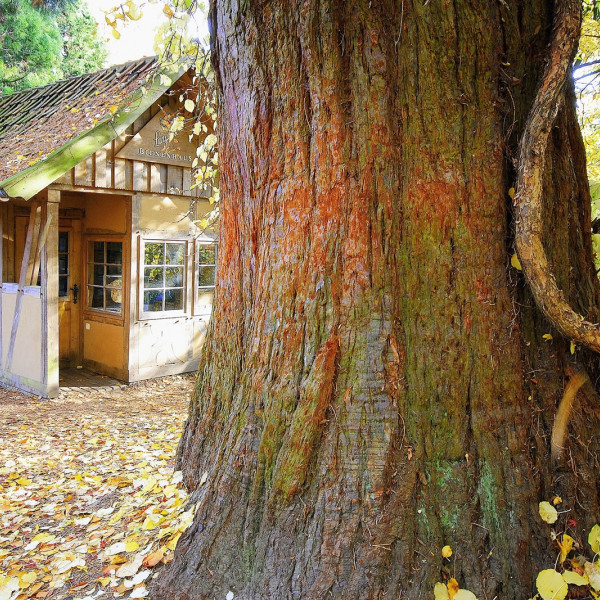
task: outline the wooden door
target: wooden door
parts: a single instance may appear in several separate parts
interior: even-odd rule
[[[59,277],[59,366],[63,368],[68,367],[75,367],[82,364],[81,314],[82,289],[83,283],[81,277],[82,273],[81,254],[81,219],[70,219],[61,221],[59,229],[58,267]]]

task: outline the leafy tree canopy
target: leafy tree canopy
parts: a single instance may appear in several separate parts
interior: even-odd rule
[[[31,2],[27,0],[0,0],[0,93],[11,93],[18,90],[41,85],[73,75],[78,75],[100,68],[106,56],[104,45],[97,35],[96,24],[80,0],[60,0]]]

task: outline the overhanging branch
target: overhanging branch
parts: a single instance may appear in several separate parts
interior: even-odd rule
[[[546,149],[550,132],[564,97],[563,89],[576,51],[581,24],[581,0],[557,0],[555,7],[555,22],[548,62],[527,121],[521,141],[515,198],[516,216],[516,248],[527,281],[532,291],[537,304],[559,332],[574,341],[600,352],[600,326],[586,320],[572,309],[559,286],[549,264],[542,240],[542,184]]]

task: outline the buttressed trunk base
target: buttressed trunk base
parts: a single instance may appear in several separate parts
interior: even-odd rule
[[[517,145],[543,69],[553,19],[551,1],[421,0],[264,2],[226,1],[211,4],[212,44],[220,90],[221,226],[218,298],[178,459],[197,506],[195,521],[180,540],[174,559],[157,583],[155,599],[224,599],[229,590],[243,600],[392,599],[432,598],[434,583],[453,577],[480,599],[532,597],[537,571],[554,566],[557,550],[537,512],[538,502],[560,495],[571,520],[566,532],[582,540],[597,516],[598,406],[578,396],[574,403],[562,462],[551,462],[550,437],[554,416],[574,359],[586,364],[593,382],[596,360],[580,348],[575,355],[536,307],[520,272],[509,265],[513,249],[512,201],[507,191],[514,183]],[[572,92],[568,93],[549,138],[543,181],[544,248],[559,285],[569,302],[592,322],[598,322],[598,285],[591,260],[590,209],[583,148],[575,117]],[[455,551],[449,560],[440,554],[446,543]]]

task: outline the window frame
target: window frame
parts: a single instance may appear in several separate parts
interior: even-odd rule
[[[58,296],[59,300],[66,301],[70,301],[71,275],[71,258],[73,237],[71,228],[59,227],[57,255],[58,259]],[[67,265],[67,271],[64,275],[60,273],[60,258],[61,254],[66,255]],[[60,234],[67,234],[67,252],[61,252],[60,250]],[[61,277],[65,277],[67,284],[65,296],[60,294],[60,281]],[[41,264],[40,266],[40,278],[41,276]],[[86,281],[86,290],[87,288],[87,279]],[[86,303],[87,301],[87,295],[86,297]]]
[[[217,278],[217,266],[219,251],[218,239],[204,237],[202,238],[195,238],[194,243],[194,273],[193,278],[194,315],[199,316],[204,316],[209,315],[212,311],[212,306],[216,294]],[[199,278],[200,266],[209,266],[208,263],[200,263],[200,247],[208,245],[214,246],[215,250],[215,284],[209,287],[199,285]],[[211,307],[208,311],[206,308],[201,308],[200,294],[212,294]]]
[[[137,269],[138,275],[138,318],[140,321],[145,320],[150,320],[176,318],[189,315],[188,306],[189,254],[189,250],[190,244],[189,240],[181,238],[155,237],[140,237],[138,261]],[[145,261],[145,250],[146,244],[182,244],[184,248],[183,273],[183,283],[182,287],[183,301],[183,310],[174,310],[150,311],[144,310],[144,291],[149,288],[144,288],[145,270],[146,266]],[[166,287],[154,289],[171,289]]]
[[[84,318],[100,318],[119,323],[124,323],[128,310],[127,306],[128,282],[128,255],[126,241],[123,236],[97,235],[89,235],[84,238],[83,242],[82,271],[83,271],[81,295],[81,299]],[[89,254],[89,244],[94,242],[113,243],[121,243],[121,277],[122,281],[121,292],[122,296],[120,313],[102,308],[93,307],[88,305],[90,287],[99,287],[89,283],[89,269],[90,265]]]

